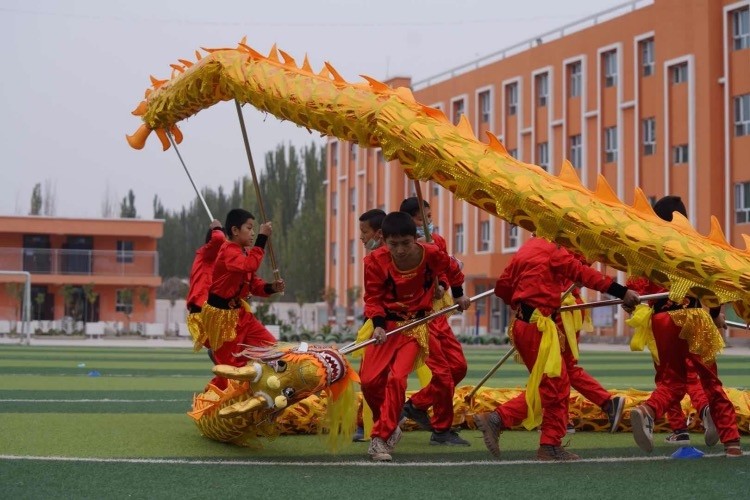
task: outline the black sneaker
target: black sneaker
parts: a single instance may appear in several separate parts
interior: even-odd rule
[[[665,438],[665,443],[679,446],[690,446],[690,436],[687,430],[677,430],[679,431],[674,431]]]
[[[566,433],[569,434],[575,434],[576,432],[575,424],[571,421],[569,421],[566,428]]]
[[[353,442],[366,442],[366,440],[364,436],[364,431],[363,427],[357,427],[352,439]]]
[[[622,417],[625,404],[625,398],[620,396],[615,396],[609,400],[609,406],[606,412],[607,416],[610,426],[610,433],[616,432],[619,424]]]
[[[470,443],[459,436],[457,432],[450,430],[443,432],[433,432],[430,438],[429,445],[465,446],[470,446]]]
[[[407,400],[402,409],[401,415],[401,419],[406,418],[412,420],[419,425],[422,429],[432,431],[432,428],[430,418],[426,411],[416,408],[410,400]]]

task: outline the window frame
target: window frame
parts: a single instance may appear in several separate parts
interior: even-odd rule
[[[606,127],[604,130],[605,147],[604,148],[605,156],[604,154],[605,163],[613,163],[617,162],[618,156],[617,126],[613,126],[611,127]]]
[[[578,169],[582,167],[583,158],[582,139],[582,134],[577,134],[568,137],[569,145],[569,149],[570,161],[573,166]],[[574,144],[574,139],[577,139],[577,144]]]
[[[549,72],[544,72],[536,75],[535,78],[535,82],[537,101],[537,107],[546,107],[549,103]]]
[[[506,105],[507,113],[510,117],[518,114],[518,82],[514,82],[507,85],[506,88]]]
[[[680,144],[673,146],[672,151],[672,164],[674,165],[685,164],[689,163],[689,144]]]
[[[655,118],[654,116],[642,119],[642,134],[643,156],[649,156],[656,154],[656,125]]]
[[[568,98],[580,97],[582,94],[582,61],[577,61],[569,64],[569,84],[570,88]]]
[[[733,50],[742,50],[750,48],[750,7],[745,7],[732,11],[732,28]],[[739,31],[744,27],[744,32]]]
[[[135,245],[133,240],[117,240],[116,247],[116,263],[134,263],[134,249]],[[128,249],[127,247],[131,247]]]
[[[486,221],[480,221],[479,228],[479,239],[478,252],[489,252],[491,244],[491,232],[490,221],[488,220]]]
[[[742,182],[735,183],[735,188],[734,193],[735,197],[735,201],[734,205],[735,209],[735,224],[741,224],[750,223],[750,181]]]
[[[542,167],[545,171],[549,172],[549,141],[544,141],[546,142],[537,143],[537,162],[538,166]]]
[[[654,74],[655,68],[654,38],[651,38],[641,41],[641,65],[643,78]]]
[[[465,252],[464,227],[464,223],[458,223],[454,225],[454,253],[459,254],[464,254]]]
[[[735,133],[735,137],[739,137],[747,135],[750,135],[750,93],[736,96],[733,97],[734,105],[734,112],[735,118],[734,123]]]
[[[604,71],[604,87],[612,87],[617,86],[618,80],[617,50],[610,50],[602,54]]]

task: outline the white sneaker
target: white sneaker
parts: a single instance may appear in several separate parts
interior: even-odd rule
[[[711,415],[709,406],[707,404],[701,412],[701,419],[703,424],[704,430],[704,434],[705,444],[710,447],[716,445],[719,441],[719,435]]]
[[[653,433],[654,421],[646,407],[642,405],[636,407],[631,410],[630,415],[633,436],[636,443],[643,451],[650,452],[653,450]]]
[[[399,441],[401,440],[403,433],[400,427],[397,426],[391,435],[385,443],[388,449],[388,452],[391,453],[395,448]]]
[[[388,462],[392,461],[392,456],[391,458],[390,451],[386,443],[382,438],[377,437],[373,437],[369,446],[368,453],[374,461],[383,462]]]

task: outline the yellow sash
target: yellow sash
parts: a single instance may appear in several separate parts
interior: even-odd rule
[[[557,327],[554,321],[550,318],[541,314],[538,310],[534,310],[530,320],[542,334],[541,341],[537,358],[529,377],[526,388],[527,416],[523,423],[524,427],[529,430],[539,426],[542,420],[542,408],[539,390],[540,383],[543,376],[554,377],[560,377],[562,361]]]
[[[582,310],[578,309],[579,310],[567,311],[562,311],[560,314],[564,332],[572,355],[576,360],[579,359],[579,352],[576,334],[583,326],[584,322]],[[562,298],[562,306],[577,305],[576,298],[569,294]]]
[[[631,317],[626,320],[626,324],[635,329],[633,337],[631,338],[630,347],[631,351],[643,351],[645,347],[648,347],[652,357],[653,362],[658,365],[660,361],[656,344],[651,324],[651,318],[653,314],[653,309],[646,304],[639,304],[635,309]]]

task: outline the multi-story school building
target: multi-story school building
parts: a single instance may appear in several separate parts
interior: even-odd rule
[[[750,233],[750,0],[655,0],[630,2],[525,41],[416,83],[405,77],[388,80],[389,85],[410,87],[419,102],[441,109],[455,124],[465,114],[480,139],[489,130],[500,138],[511,155],[557,174],[564,159],[571,160],[585,186],[593,190],[601,173],[624,202],[632,203],[634,187],[639,185],[652,201],[666,194],[677,194],[685,199],[691,222],[703,235],[709,232],[711,214],[719,218],[729,243],[744,249],[743,233]],[[335,291],[340,317],[361,310],[362,264],[364,249],[358,238],[358,215],[369,209],[397,210],[402,199],[413,194],[413,186],[395,162],[385,162],[381,152],[331,138],[328,144],[328,182],[326,286]],[[423,183],[422,191],[432,207],[435,228],[448,242],[448,250],[465,263],[466,292],[472,295],[490,288],[528,233],[455,198],[438,184]],[[508,321],[509,309],[497,298],[485,300],[458,321],[466,333],[503,333]],[[595,310],[594,319],[600,335],[626,335],[624,316],[613,307]],[[733,330],[731,336],[745,336],[741,330]],[[589,301],[599,297],[589,292]]]
[[[0,285],[0,330],[21,319],[23,301],[22,292],[25,279],[24,273],[29,273],[31,282],[31,318],[37,326],[42,325],[55,330],[75,328],[76,323],[123,322],[154,322],[156,290],[161,284],[157,246],[157,241],[163,234],[164,220],[113,219],[84,219],[36,216],[0,216]]]

